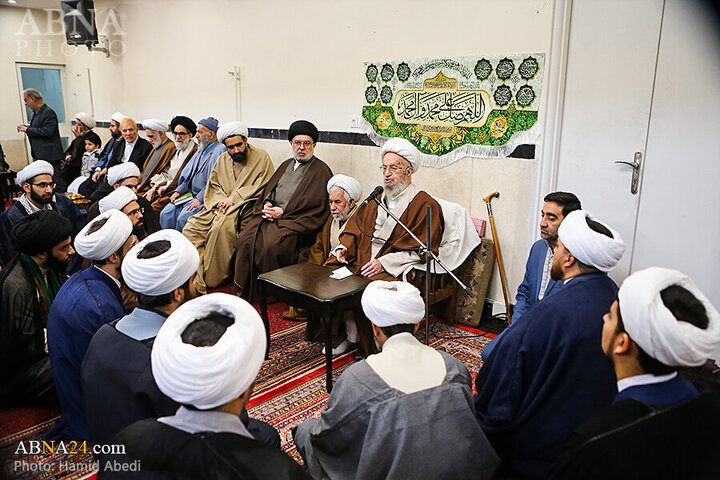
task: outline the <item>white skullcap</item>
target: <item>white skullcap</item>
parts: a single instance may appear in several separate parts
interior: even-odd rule
[[[394,137],[387,140],[380,150],[380,159],[382,161],[386,153],[393,152],[407,160],[411,165],[414,172],[418,170],[419,164],[420,153],[412,143],[405,139],[397,137]]]
[[[125,162],[109,168],[107,174],[107,182],[111,186],[127,178],[134,177],[140,177],[140,171],[136,164],[132,162]]]
[[[77,235],[75,239],[75,249],[81,257],[95,261],[105,260],[120,249],[125,243],[132,233],[133,229],[133,225],[128,216],[116,209],[112,209],[100,214],[99,216],[89,222]],[[88,233],[94,223],[102,219],[107,219],[106,223],[98,230],[92,233]]]
[[[166,132],[168,129],[168,124],[158,119],[146,119],[140,122],[144,129],[149,129],[155,131],[159,131]]]
[[[418,289],[409,283],[398,281],[391,282],[383,281],[374,281],[365,288],[361,300],[362,307],[365,314],[372,323],[380,327],[386,327],[401,324],[417,324],[424,318],[425,306]]]
[[[99,210],[101,214],[112,209],[122,210],[127,205],[131,202],[137,200],[137,195],[128,186],[121,186],[116,189],[99,201]]]
[[[179,231],[172,229],[165,229],[152,234],[137,244],[129,251],[124,260],[121,269],[123,279],[132,290],[142,294],[154,296],[168,294],[181,286],[197,271],[199,264],[199,255],[195,246]],[[138,258],[138,254],[147,244],[161,240],[169,241],[171,245],[169,250],[155,257],[149,258]]]
[[[18,185],[22,185],[23,183],[27,182],[37,175],[45,174],[53,176],[54,172],[54,168],[50,163],[44,160],[35,160],[18,172],[16,176],[16,181]]]
[[[225,123],[220,126],[217,131],[217,136],[220,143],[224,143],[224,140],[232,136],[240,135],[246,138],[248,137],[248,127],[241,122],[237,121]]]
[[[120,112],[118,111],[117,111],[111,115],[111,120],[116,122],[119,124],[126,116]]]
[[[720,316],[718,312],[690,278],[678,271],[659,267],[651,267],[639,271],[626,278],[618,292],[619,306],[625,330],[633,341],[649,355],[663,364],[672,367],[695,367],[703,365],[720,343]],[[709,322],[706,329],[699,328],[686,321],[679,321],[664,304],[660,294],[663,289],[676,284],[686,289],[702,303],[705,308]]]
[[[558,236],[568,251],[578,260],[584,264],[595,268],[603,272],[607,272],[613,269],[623,256],[625,249],[625,244],[618,232],[595,218],[588,212],[584,210],[577,210],[568,214],[563,220],[558,230]],[[586,218],[596,221],[606,227],[612,233],[613,239],[591,229],[586,222]]]
[[[250,386],[256,377],[263,362],[266,346],[266,337],[264,325],[257,311],[247,302],[233,295],[221,293],[211,293],[186,302],[171,314],[163,324],[154,342],[151,355],[152,374],[160,390],[166,395],[181,404],[192,405],[200,409],[211,409],[239,398]],[[187,327],[196,320],[204,318],[213,313],[233,317],[235,322],[230,325],[215,345],[199,347],[183,342],[181,336]]]
[[[351,199],[359,200],[362,195],[362,188],[359,182],[355,178],[341,174],[336,174],[327,182],[327,192],[329,193],[332,188],[338,187],[343,189]]]
[[[96,124],[96,122],[94,118],[89,114],[84,112],[80,112],[75,115],[75,119],[79,121],[88,128],[91,129],[95,128]]]

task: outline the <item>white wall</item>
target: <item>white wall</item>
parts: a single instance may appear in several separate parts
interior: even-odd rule
[[[90,69],[96,119],[107,120],[116,109],[138,120],[150,117],[166,119],[181,113],[197,119],[213,114],[222,122],[237,119],[236,82],[228,73],[237,65],[241,71],[240,118],[251,127],[287,128],[294,119],[308,118],[322,130],[350,131],[350,117],[360,115],[363,96],[363,62],[368,60],[524,52],[549,52],[553,4],[552,0],[454,0],[442,2],[427,0],[310,0],[302,2],[287,0],[248,1],[208,0],[201,2],[186,0],[125,1],[95,0],[100,20],[110,6],[118,11],[122,33],[111,37],[116,52],[124,49],[123,55],[106,59],[99,54],[91,55],[82,47],[66,59],[68,76]],[[512,298],[522,277],[529,241],[527,237],[533,172],[533,160],[509,159],[494,160],[466,158],[445,169],[422,169],[413,181],[434,194],[465,205],[475,217],[487,218],[482,197],[497,189],[502,194],[493,204]],[[373,167],[378,164],[377,148],[340,145],[319,145],[318,153],[336,172],[356,175],[368,191],[381,180]],[[253,142],[268,149],[276,164],[289,156],[288,142],[264,140]],[[492,298],[503,299],[496,274],[489,293]]]

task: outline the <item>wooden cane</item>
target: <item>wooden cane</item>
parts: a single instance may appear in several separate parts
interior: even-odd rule
[[[494,218],[490,201],[495,197],[499,197],[499,192],[496,191],[483,198],[483,199],[486,204],[488,212],[490,225],[494,243],[498,266],[501,281],[502,291],[504,298],[506,308],[506,312],[508,320],[508,326],[512,322],[506,283],[503,264],[499,244]]]

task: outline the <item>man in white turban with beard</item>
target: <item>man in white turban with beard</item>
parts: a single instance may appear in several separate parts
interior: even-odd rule
[[[334,266],[346,265],[354,274],[364,276],[376,280],[394,280],[411,266],[424,262],[417,252],[401,249],[418,249],[420,245],[380,207],[375,202],[371,202],[356,212],[357,221],[351,220],[340,236],[340,245],[335,248],[328,264]],[[385,206],[424,243],[427,237],[426,208],[431,206],[431,234],[433,251],[438,251],[444,227],[444,219],[440,205],[427,193],[412,183],[412,175],[418,170],[420,153],[409,141],[399,138],[390,138],[380,150],[381,168],[385,189],[381,199]]]
[[[337,174],[330,178],[327,184],[327,189],[331,215],[326,222],[323,228],[318,234],[315,242],[308,254],[308,263],[322,265],[328,258],[330,252],[338,246],[340,233],[344,230],[347,221],[356,211],[362,196],[362,188],[360,184],[355,178],[341,174]],[[333,321],[333,354],[335,355],[346,352],[351,345],[360,341],[352,312],[346,312],[344,321],[345,333],[341,334],[339,330],[339,322]],[[289,306],[287,311],[283,315],[287,320],[304,321],[308,319],[307,312]],[[322,331],[319,319],[313,319],[307,323],[308,339],[315,339]]]
[[[564,453],[550,478],[554,480],[571,479],[643,478],[652,479],[691,478],[720,478],[720,460],[716,454],[720,449],[720,397],[716,392],[705,391],[700,394],[694,385],[680,376],[679,368],[703,367],[720,343],[720,314],[690,278],[678,271],[657,267],[651,267],[635,273],[625,279],[618,293],[618,298],[605,316],[600,345],[614,368],[617,378],[618,394],[610,407],[595,414],[569,437]]]
[[[230,274],[232,257],[235,252],[238,226],[238,214],[243,205],[258,199],[265,185],[273,175],[274,167],[267,152],[249,143],[247,126],[240,122],[229,122],[220,126],[217,131],[217,139],[226,149],[217,159],[209,177],[205,191],[202,208],[188,219],[183,232],[197,248],[200,254],[200,264],[196,280],[196,287],[200,293],[205,293],[208,287],[216,287],[226,281]]]
[[[458,478],[491,479],[498,463],[497,457],[474,419],[470,373],[461,362],[449,354],[424,345],[413,336],[424,316],[424,303],[417,288],[406,282],[375,281],[368,285],[362,296],[362,308],[372,323],[373,333],[383,351],[355,364],[342,374],[328,400],[328,405],[318,419],[309,419],[298,425],[294,432],[294,440],[311,474],[315,478],[451,479]]]
[[[567,436],[593,413],[608,406],[617,393],[615,376],[598,345],[603,325],[603,317],[616,297],[617,285],[606,273],[615,267],[624,253],[625,245],[618,232],[594,218],[585,210],[576,210],[567,215],[558,229],[558,238],[554,246],[551,279],[566,283],[563,289],[537,302],[503,335],[477,375],[475,382],[477,393],[475,400],[477,419],[502,461],[500,471],[512,478],[544,478],[558,459]]]
[[[139,421],[123,429],[111,443],[126,445],[126,455],[122,460],[129,463],[138,460],[144,473],[157,478],[176,478],[181,477],[206,478],[308,479],[307,475],[300,466],[278,448],[259,441],[242,420],[244,409],[252,395],[255,379],[264,360],[266,345],[265,329],[258,313],[250,304],[234,296],[220,293],[213,293],[192,300],[182,305],[166,319],[153,344],[151,356],[152,374],[161,392],[181,405],[174,415]],[[182,443],[182,449],[173,448]],[[116,478],[109,474],[105,478]]]
[[[136,242],[132,223],[128,216],[118,210],[109,210],[99,216],[79,232],[74,241],[75,251],[81,256],[92,261],[92,266],[71,276],[63,285],[57,295],[50,311],[47,324],[48,345],[50,360],[63,415],[45,437],[49,440],[87,440],[88,436],[80,378],[81,364],[93,335],[103,325],[125,315],[120,289],[121,263],[127,253]]]
[[[175,143],[168,138],[167,133],[168,127],[167,123],[157,119],[147,119],[140,122],[145,130],[145,134],[153,149],[146,159],[141,170],[141,175],[138,187],[138,194],[145,195],[147,200],[152,202],[157,195],[157,187],[162,185],[169,170],[171,161],[175,157],[176,149]]]

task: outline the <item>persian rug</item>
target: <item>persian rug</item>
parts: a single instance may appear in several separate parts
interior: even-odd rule
[[[258,376],[254,393],[247,408],[250,416],[271,423],[280,433],[283,450],[302,464],[291,435],[291,428],[305,419],[318,416],[325,407],[328,395],[325,389],[325,366],[321,343],[305,341],[305,322],[287,322],[281,317],[286,305],[277,303],[268,306],[271,329],[271,342],[270,357],[264,364]],[[60,413],[58,407],[37,409],[24,408],[0,412],[0,478],[17,479],[76,479],[95,478],[98,466],[89,450],[77,453],[63,452],[16,453],[21,441],[27,450],[32,441],[39,442]],[[458,324],[450,326],[434,321],[431,332],[431,346],[443,349],[462,361],[474,376],[481,366],[480,351],[495,335]],[[358,359],[354,349],[333,359],[333,382]],[[424,328],[420,328],[417,337],[424,341]]]

